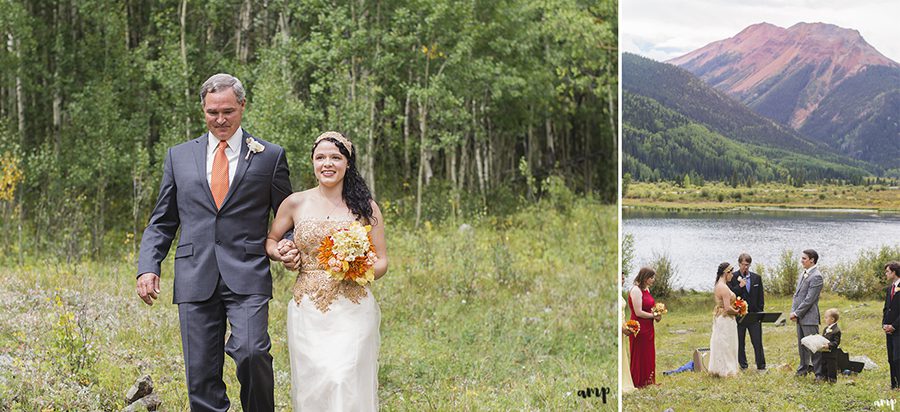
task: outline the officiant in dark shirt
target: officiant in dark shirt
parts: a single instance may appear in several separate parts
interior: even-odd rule
[[[738,258],[739,270],[729,283],[729,287],[735,295],[748,303],[748,313],[764,312],[764,291],[761,277],[749,270],[752,259],[748,253],[742,253]],[[743,318],[738,318],[738,359],[740,367],[744,370],[749,366],[745,352],[745,337],[748,332],[754,349],[756,366],[758,370],[766,370],[766,365],[762,337],[762,328],[760,320],[743,322]]]

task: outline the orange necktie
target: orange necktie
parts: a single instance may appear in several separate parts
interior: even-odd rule
[[[221,208],[222,203],[229,189],[229,182],[228,171],[229,167],[228,160],[225,154],[225,149],[227,146],[227,141],[220,141],[215,153],[213,163],[211,177],[211,191],[217,208]]]

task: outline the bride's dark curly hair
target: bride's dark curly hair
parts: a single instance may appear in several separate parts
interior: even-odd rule
[[[348,147],[340,140],[346,140],[349,144],[349,140],[340,133],[336,132],[325,132],[317,138],[311,149],[311,157],[313,156],[316,148],[321,141],[328,141],[332,143],[339,149],[340,153],[348,159],[348,166],[343,179],[342,197],[346,205],[359,221],[364,219],[370,224],[375,224],[376,220],[373,215],[373,209],[371,203],[373,199],[370,191],[365,181],[360,174],[356,164],[356,157],[355,150],[348,150]]]
[[[717,272],[716,283],[718,283],[719,279],[724,275],[726,270],[730,267],[732,267],[731,263],[726,262],[722,262],[718,267]]]

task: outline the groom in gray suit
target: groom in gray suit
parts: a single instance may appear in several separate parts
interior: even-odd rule
[[[195,139],[170,148],[166,155],[158,199],[142,238],[138,267],[137,290],[139,296],[150,306],[158,296],[160,267],[180,226],[181,231],[174,257],[174,277],[173,300],[178,308],[190,407],[191,411],[227,411],[230,406],[223,378],[224,352],[235,360],[243,411],[274,411],[272,355],[268,354],[271,346],[268,330],[268,303],[272,295],[272,278],[264,245],[270,215],[292,191],[285,152],[280,146],[254,138],[240,127],[246,100],[244,88],[238,79],[228,74],[216,74],[201,86],[200,97],[209,132]],[[231,334],[225,343],[226,321],[230,324]]]
[[[790,319],[797,322],[797,333],[800,358],[800,366],[796,372],[797,376],[804,376],[813,371],[817,380],[824,380],[825,376],[821,360],[821,353],[817,352],[813,353],[800,343],[803,337],[810,335],[817,334],[820,321],[820,315],[818,305],[819,297],[824,284],[822,275],[817,266],[819,256],[815,250],[810,249],[802,251],[801,262],[804,270],[799,279],[795,293],[793,297]]]

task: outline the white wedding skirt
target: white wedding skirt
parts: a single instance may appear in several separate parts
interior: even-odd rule
[[[287,332],[291,371],[291,397],[294,411],[377,411],[377,360],[380,342],[379,328],[380,320],[380,309],[370,290],[358,305],[341,296],[331,303],[328,311],[324,313],[317,309],[308,296],[304,295],[299,305],[293,299],[288,303]]]
[[[713,320],[709,355],[708,372],[713,375],[724,377],[738,374],[738,342],[736,321],[734,317],[722,316],[715,316]]]

